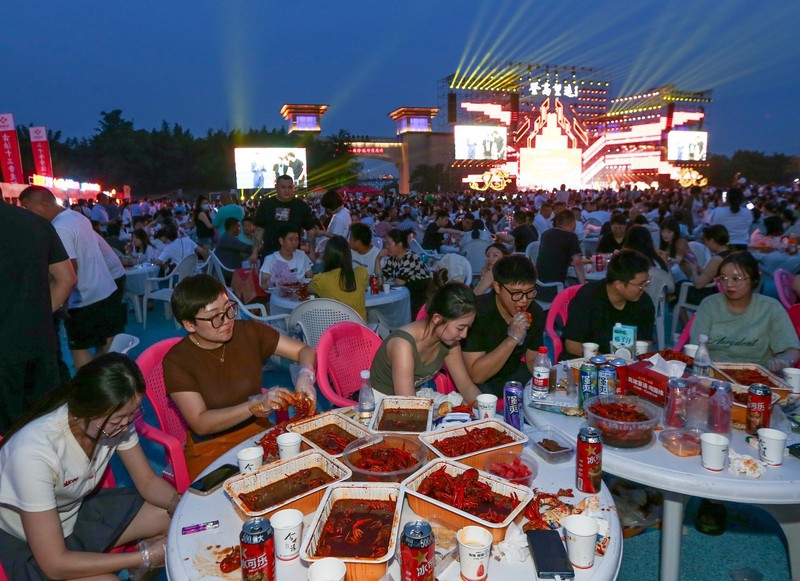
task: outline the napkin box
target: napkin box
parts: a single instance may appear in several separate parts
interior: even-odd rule
[[[669,378],[662,374],[656,372],[651,369],[652,365],[649,361],[638,361],[627,366],[627,394],[631,394],[640,396],[657,404],[662,406],[666,403],[667,386]],[[681,377],[690,378],[690,374],[684,373]]]

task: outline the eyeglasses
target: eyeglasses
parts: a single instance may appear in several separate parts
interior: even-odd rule
[[[651,279],[648,278],[644,283],[640,284],[634,284],[633,282],[629,281],[625,282],[625,285],[628,285],[636,287],[643,291],[645,290],[647,286],[651,283]]]
[[[523,296],[525,299],[532,300],[537,294],[537,289],[532,289],[528,291],[512,291],[505,286],[506,285],[501,284],[500,286],[509,293],[511,300],[515,302],[523,299]]]
[[[234,303],[230,303],[224,311],[212,317],[208,318],[195,317],[195,320],[210,322],[213,328],[217,329],[224,325],[227,319],[234,319],[238,313],[238,304]]]
[[[135,424],[143,415],[143,411],[141,407],[139,407],[128,416],[128,421],[115,427],[109,433],[100,425],[96,421],[91,422],[94,423],[104,437],[109,438],[116,436],[127,429],[131,424]],[[106,421],[104,425],[116,425],[116,422],[110,422]]]
[[[747,276],[743,276],[735,275],[731,277],[722,275],[717,277],[717,281],[721,284],[726,284],[731,283],[737,285],[744,281],[750,278]]]

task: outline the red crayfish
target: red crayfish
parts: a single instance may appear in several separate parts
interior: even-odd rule
[[[479,471],[473,467],[454,477],[450,475],[443,466],[426,477],[420,484],[418,492],[489,522],[496,523],[502,522],[520,502],[514,493],[509,497],[501,495],[493,491],[490,485],[479,480]]]
[[[263,460],[265,462],[277,460],[279,456],[277,441],[277,437],[281,434],[286,432],[286,426],[312,414],[314,411],[311,400],[299,394],[294,394],[292,406],[296,409],[294,417],[279,423],[264,433],[256,443],[262,447],[264,451]]]
[[[431,443],[447,457],[455,457],[491,448],[505,444],[511,443],[514,439],[509,434],[491,427],[471,429],[466,427],[463,435],[445,438]]]
[[[374,472],[392,472],[409,468],[418,463],[418,459],[408,452],[400,448],[382,445],[374,445],[361,449],[358,455],[351,458],[351,462],[359,469]]]
[[[346,557],[378,558],[384,556],[388,550],[389,541],[397,500],[377,500],[367,501],[352,499],[342,499],[334,504],[322,531],[315,555],[323,557],[331,556]]]

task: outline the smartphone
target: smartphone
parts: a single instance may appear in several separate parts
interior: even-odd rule
[[[567,556],[566,550],[558,530],[531,530],[526,533],[529,546],[539,579],[553,579],[557,576],[563,579],[575,577],[575,572]]]
[[[238,466],[231,464],[225,464],[202,477],[196,480],[190,485],[188,490],[193,493],[200,495],[207,495],[217,490],[223,483],[227,479],[239,474]]]
[[[752,202],[748,202],[746,205],[746,208],[750,210],[752,210],[756,207],[755,206]]]
[[[800,443],[796,443],[789,446],[788,447],[789,453],[797,458],[800,458]]]

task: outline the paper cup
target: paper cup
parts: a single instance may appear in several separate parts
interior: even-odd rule
[[[279,452],[279,456],[281,460],[290,459],[299,454],[301,443],[301,435],[294,432],[288,432],[278,436],[276,441],[277,441]]]
[[[465,581],[483,581],[487,579],[493,538],[491,533],[482,527],[474,526],[468,526],[460,529],[456,534],[461,572],[461,579]]]
[[[256,471],[262,464],[264,450],[260,446],[245,448],[237,452],[237,461],[240,473],[251,473]]]
[[[788,384],[792,387],[792,393],[796,394],[800,393],[800,369],[796,368],[785,368],[782,370],[784,378]]]
[[[482,394],[477,396],[477,411],[478,419],[494,418],[497,410],[498,396],[491,394]]]
[[[565,530],[566,546],[568,557],[573,566],[580,569],[586,569],[591,568],[594,562],[595,549],[599,527],[598,522],[593,518],[582,515],[570,515],[562,521]]]
[[[694,354],[695,355],[698,348],[698,345],[694,344],[685,344],[683,348],[683,353],[689,357],[690,357],[694,358]]]
[[[730,441],[727,437],[719,434],[711,433],[703,433],[701,436],[701,460],[703,467],[707,470],[715,472],[719,472],[723,470],[727,456]]]
[[[762,428],[758,430],[759,446],[759,456],[760,460],[770,466],[782,466],[787,438],[787,434],[779,430],[768,428]]]
[[[275,556],[278,560],[285,561],[291,561],[297,559],[299,556],[302,537],[303,519],[304,517],[301,511],[294,509],[284,509],[273,514],[269,519],[274,531]]]
[[[582,343],[583,351],[583,357],[587,359],[598,355],[599,350],[599,344],[590,342]]]
[[[342,561],[333,557],[327,557],[314,562],[309,566],[308,573],[308,581],[344,581],[346,572],[346,564]]]
[[[390,283],[385,283],[383,286],[383,290],[385,293],[389,293],[391,291],[391,287]]]
[[[648,341],[636,341],[635,348],[635,355],[638,356],[643,355],[649,352],[651,343]]]

